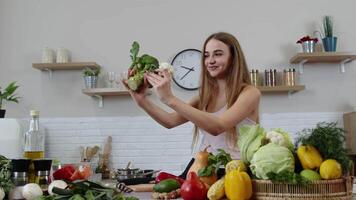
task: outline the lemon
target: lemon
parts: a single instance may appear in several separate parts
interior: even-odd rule
[[[333,159],[326,159],[320,166],[320,174],[323,179],[336,179],[341,177],[342,173],[341,165],[335,160]]]
[[[242,162],[244,161],[238,160],[234,160],[230,161],[230,162],[226,164],[225,169],[226,174],[233,170],[237,170],[240,166],[240,171],[246,171],[246,167],[244,163]]]

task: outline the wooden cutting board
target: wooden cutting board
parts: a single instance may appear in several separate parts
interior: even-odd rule
[[[128,185],[127,187],[131,188],[134,192],[153,192],[153,188],[154,184],[140,184],[136,185]]]

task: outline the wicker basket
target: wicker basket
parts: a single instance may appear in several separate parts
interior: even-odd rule
[[[352,198],[353,177],[349,176],[341,179],[313,181],[312,183],[307,186],[279,183],[273,183],[268,180],[253,180],[253,192],[254,194],[253,199],[260,200],[327,200],[351,200]]]

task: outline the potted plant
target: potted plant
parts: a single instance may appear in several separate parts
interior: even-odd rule
[[[337,39],[338,38],[333,35],[333,20],[331,16],[324,16],[323,19],[323,29],[324,37],[322,38],[324,49],[327,52],[334,52],[336,51]]]
[[[100,68],[90,69],[92,68],[86,67],[83,71],[84,79],[86,88],[96,88],[97,86],[98,76],[100,73]]]
[[[4,118],[6,110],[5,111],[2,107],[3,100],[11,102],[15,102],[18,103],[18,99],[21,98],[16,95],[18,94],[14,94],[17,89],[20,86],[16,85],[16,82],[11,82],[2,92],[1,87],[0,88],[0,118]]]
[[[318,39],[316,38],[311,38],[311,37],[307,35],[308,36],[305,36],[299,39],[296,43],[298,43],[302,45],[303,52],[306,53],[313,53],[315,50],[315,45],[318,41]]]

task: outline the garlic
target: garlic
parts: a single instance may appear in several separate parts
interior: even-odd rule
[[[38,197],[43,195],[43,192],[39,185],[34,183],[28,183],[30,184],[26,184],[23,188],[22,194],[25,199],[28,200],[33,200]]]

